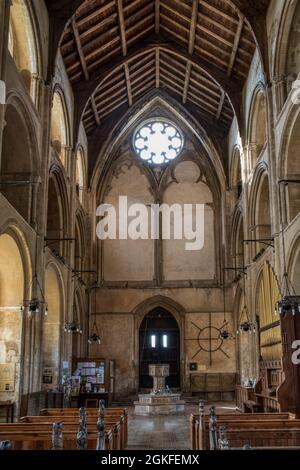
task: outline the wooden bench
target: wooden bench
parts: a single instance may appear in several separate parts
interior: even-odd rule
[[[114,416],[119,415],[122,419],[122,431],[123,439],[122,443],[124,448],[126,447],[128,440],[128,413],[126,408],[122,407],[116,407],[112,408],[105,408],[105,416]],[[79,409],[71,408],[55,408],[49,409],[43,409],[39,412],[41,416],[50,416],[55,417],[66,416],[70,416],[79,417]],[[86,413],[87,417],[92,416],[98,416],[98,408],[87,408]]]
[[[8,440],[13,442],[13,448],[17,450],[49,450],[51,447],[53,422],[59,422],[63,424],[63,438],[64,448],[70,450],[77,449],[77,433],[79,429],[79,409],[73,409],[55,408],[43,410],[41,416],[30,416],[22,417],[19,423],[11,424],[0,424],[0,441]],[[127,410],[124,408],[111,408],[105,410],[105,446],[107,450],[122,450],[126,446],[127,440]],[[98,438],[97,424],[99,409],[86,409],[88,440],[88,449],[95,450]]]
[[[278,445],[278,436],[282,436],[281,446],[290,446],[285,442],[289,442],[294,446],[300,445],[300,420],[295,420],[295,415],[287,413],[261,413],[244,415],[239,414],[227,415],[218,415],[217,428],[223,426],[226,428],[231,447],[242,447],[250,441],[254,447],[271,447]],[[191,415],[190,420],[191,446],[193,450],[205,450],[209,449],[209,416]],[[272,431],[274,433],[272,442]]]
[[[125,425],[123,416],[115,415],[117,416],[113,416],[105,417],[105,424],[110,426],[113,431],[113,448],[117,450],[123,450],[126,446],[126,442]],[[53,417],[55,416],[47,417],[39,416],[29,417],[25,417],[21,418],[21,422],[36,425],[46,424],[50,426],[55,422],[60,422],[66,425],[72,424],[78,431],[78,418],[71,416],[60,416]],[[87,423],[88,433],[92,432],[96,429],[97,417],[95,416],[87,416]]]
[[[16,428],[4,428],[2,424],[0,431],[0,441],[7,441],[5,440],[12,441],[14,450],[50,450],[52,443],[52,426],[44,426],[33,429],[30,424],[28,428],[22,428],[21,424],[17,423],[18,427]],[[71,426],[64,428],[63,439],[64,449],[69,450],[77,450],[76,433],[76,428]],[[113,432],[111,428],[105,429],[105,446],[106,450],[113,450]],[[93,432],[88,435],[88,450],[95,450],[97,441],[97,432]]]

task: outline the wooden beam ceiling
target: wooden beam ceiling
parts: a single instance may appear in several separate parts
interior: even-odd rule
[[[61,44],[61,52],[78,102],[77,121],[81,119],[84,108],[84,122],[88,131],[92,132],[95,127],[103,124],[104,120],[120,106],[133,106],[134,102],[152,89],[171,90],[184,105],[188,106],[189,102],[214,119],[216,123],[229,129],[235,112],[239,113],[239,97],[250,67],[256,45],[245,10],[247,1],[240,0],[86,0],[76,12],[65,31]],[[266,10],[258,8],[257,15]]]

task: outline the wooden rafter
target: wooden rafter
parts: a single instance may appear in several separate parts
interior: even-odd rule
[[[158,47],[157,46],[155,53],[155,84],[156,88],[159,88],[160,86],[160,51]]]
[[[72,24],[72,28],[79,57],[83,71],[85,79],[87,80],[89,79],[89,75],[86,62],[84,53],[82,47],[81,42],[75,17],[73,17],[71,22]]]
[[[237,53],[239,46],[244,24],[244,18],[245,17],[241,16],[239,21],[237,30],[235,36],[234,43],[229,63],[227,72],[228,76],[230,76],[235,62]]]
[[[197,18],[198,14],[198,0],[193,0],[192,8],[191,21],[189,37],[189,45],[188,50],[190,55],[192,55],[194,51],[194,47],[196,34]]]
[[[155,34],[158,35],[160,31],[160,0],[155,0]]]
[[[124,16],[123,8],[123,4],[122,0],[116,0],[117,5],[118,17],[120,33],[121,43],[124,58],[127,54],[127,49],[126,34]]]
[[[194,51],[195,40],[196,34],[197,19],[198,13],[198,0],[193,0],[190,26],[189,37],[188,51],[189,55],[192,55]],[[192,64],[190,60],[188,60],[186,66],[186,71],[184,87],[183,94],[183,104],[186,104],[187,100],[191,73]]]
[[[219,120],[221,115],[225,100],[226,95],[225,94],[224,90],[221,91],[221,96],[217,112],[216,117],[217,120]]]
[[[124,65],[124,69],[126,84],[127,91],[128,101],[129,106],[131,107],[133,102],[132,96],[132,92],[131,85],[129,68],[128,63],[125,63]]]
[[[186,104],[187,99],[188,95],[189,86],[190,82],[191,71],[192,65],[191,61],[188,60],[187,62],[186,71],[185,81],[184,85],[183,98],[183,104]]]
[[[91,105],[93,112],[94,116],[97,126],[100,126],[101,123],[97,107],[95,101],[94,96],[91,96]]]

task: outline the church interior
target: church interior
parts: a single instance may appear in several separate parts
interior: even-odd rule
[[[0,450],[128,450],[295,449],[300,447],[300,0],[0,0]],[[194,229],[185,231],[189,221]]]

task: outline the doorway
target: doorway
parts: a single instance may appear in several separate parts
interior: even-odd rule
[[[177,322],[173,315],[163,308],[157,307],[148,313],[144,318],[141,324],[139,332],[139,389],[151,389],[153,385],[153,379],[149,375],[149,364],[169,364],[170,368],[170,375],[166,380],[166,384],[171,388],[180,388],[180,330]]]

